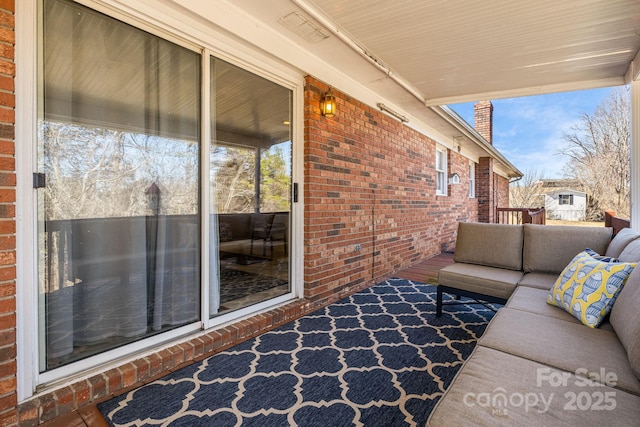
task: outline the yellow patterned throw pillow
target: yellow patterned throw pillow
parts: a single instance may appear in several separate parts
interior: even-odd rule
[[[588,326],[592,328],[598,327],[611,309],[619,292],[637,263],[609,262],[598,260],[585,251],[577,255],[564,269],[552,288],[550,294],[547,298],[547,303],[562,308]]]

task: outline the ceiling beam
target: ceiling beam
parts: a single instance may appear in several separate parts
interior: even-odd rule
[[[631,61],[626,73],[625,74],[625,83],[628,84],[639,79],[640,75],[640,49],[636,54],[633,60]]]
[[[528,96],[590,89],[615,86],[620,86],[625,84],[625,77],[621,77],[609,78],[594,80],[555,84],[500,91],[477,93],[465,95],[429,99],[425,101],[425,106],[445,105],[484,100],[490,100]]]

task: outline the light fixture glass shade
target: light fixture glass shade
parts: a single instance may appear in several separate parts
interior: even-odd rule
[[[320,104],[321,110],[321,114],[329,118],[333,117],[335,115],[336,107],[336,102],[335,97],[331,91],[331,87],[323,96]]]

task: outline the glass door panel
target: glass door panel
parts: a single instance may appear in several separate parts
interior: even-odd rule
[[[209,208],[212,230],[211,246],[212,260],[210,267],[211,287],[210,316],[216,316],[249,306],[290,292],[290,266],[289,247],[291,200],[291,161],[292,157],[291,120],[292,91],[270,81],[213,57],[211,63],[212,136],[210,166],[211,203]]]
[[[44,224],[39,236],[39,268],[41,371],[46,371],[131,342],[200,320],[200,215],[199,211],[200,55],[70,1],[46,0],[43,7],[42,91],[38,132],[38,173],[45,178],[39,193],[38,223]]]

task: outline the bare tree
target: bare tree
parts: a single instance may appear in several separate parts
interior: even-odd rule
[[[102,218],[126,216],[141,216],[150,214],[146,191],[153,182],[162,189],[162,208],[159,214],[195,214],[198,209],[198,146],[192,142],[130,132],[54,122],[44,122],[40,130],[44,143],[42,149],[42,162],[47,177],[45,193],[48,220],[90,218]]]
[[[564,169],[565,177],[579,180],[589,197],[587,212],[587,219],[597,220],[602,218],[604,210],[612,209],[620,216],[628,217],[630,212],[630,88],[616,88],[598,106],[593,115],[583,114],[581,122],[562,135],[566,143],[561,153],[570,158]]]
[[[517,208],[531,208],[542,207],[544,204],[544,199],[541,195],[542,182],[543,174],[535,170],[527,170],[521,179],[515,182],[510,185],[510,207]]]

